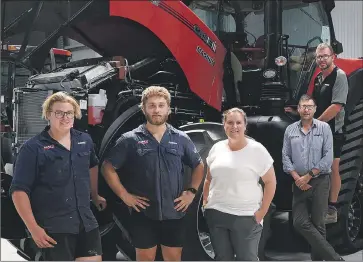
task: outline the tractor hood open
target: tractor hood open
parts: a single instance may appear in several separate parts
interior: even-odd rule
[[[177,61],[185,75],[191,90],[209,105],[220,111],[221,107],[223,84],[223,63],[226,51],[223,45],[215,35],[185,4],[180,1],[94,1],[84,2],[83,6],[79,8],[79,1],[76,1],[78,10],[72,10],[73,16],[49,36],[47,40],[30,53],[26,58],[31,67],[39,69],[42,65],[42,59],[48,54],[49,50],[61,35],[71,38],[85,45],[105,57],[122,56],[126,58],[130,64],[134,63],[146,58],[161,58],[172,55]]]

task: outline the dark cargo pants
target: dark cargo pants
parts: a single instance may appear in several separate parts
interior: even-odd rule
[[[254,216],[238,216],[225,213],[212,209],[205,209],[205,215],[210,233],[212,245],[215,253],[215,260],[220,261],[231,261],[235,260],[240,261],[254,261],[258,260],[258,248],[263,228],[261,224],[257,223]]]
[[[292,206],[293,224],[295,228],[307,241],[310,244],[312,252],[311,254],[312,260],[321,260],[332,261],[339,260],[340,256],[335,252],[334,248],[330,245],[326,239],[325,217],[327,212],[330,187],[330,175],[323,175],[310,180],[309,184],[313,187],[306,191],[300,190],[294,183],[293,192],[293,202]]]

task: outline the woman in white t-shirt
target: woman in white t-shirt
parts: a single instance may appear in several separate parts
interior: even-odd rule
[[[211,236],[211,240],[217,260],[235,260],[235,256],[238,261],[245,260],[258,260],[258,247],[263,227],[262,223],[274,196],[276,188],[276,181],[272,157],[262,144],[245,136],[247,121],[245,112],[238,108],[233,108],[223,113],[223,124],[228,139],[216,143],[211,149],[207,158],[208,169],[203,194],[203,205],[205,209],[205,215]],[[261,177],[264,183],[264,191],[259,181]]]

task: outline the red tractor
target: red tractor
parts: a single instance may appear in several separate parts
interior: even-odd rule
[[[283,108],[287,105],[295,105],[301,95],[312,91],[312,82],[318,71],[314,60],[315,47],[322,42],[330,42],[337,54],[342,53],[342,44],[336,40],[332,23],[331,12],[334,7],[334,1],[292,1],[288,0],[244,1],[211,0],[197,1],[91,1],[68,1],[61,5],[73,14],[29,54],[28,58],[34,68],[39,68],[51,45],[61,36],[72,38],[98,53],[103,57],[74,61],[66,64],[49,73],[36,75],[30,78],[24,87],[15,88],[13,92],[14,138],[12,149],[15,155],[22,143],[33,134],[28,130],[41,131],[46,123],[40,120],[40,113],[26,114],[30,112],[40,112],[40,105],[49,94],[61,90],[71,94],[80,102],[83,118],[76,123],[76,128],[87,132],[92,136],[101,160],[121,134],[138,126],[145,120],[139,106],[141,92],[150,85],[161,85],[169,89],[172,96],[172,113],[169,120],[175,126],[186,132],[195,143],[204,160],[212,145],[225,137],[221,121],[221,110],[235,106],[243,108],[247,113],[249,120],[248,135],[263,144],[272,155],[278,183],[273,203],[264,223],[264,229],[260,243],[260,260],[270,259],[269,251],[289,252],[308,251],[308,245],[294,230],[290,222],[292,199],[292,178],[282,171],[281,153],[284,131],[287,126],[296,120],[293,115],[286,114]],[[340,253],[352,253],[363,249],[363,179],[362,172],[363,150],[363,59],[338,59],[335,63],[348,74],[349,92],[346,108],[346,139],[341,160],[340,173],[343,180],[339,199],[340,206],[338,222],[327,226],[328,240]],[[135,260],[135,252],[128,234],[129,216],[127,207],[110,190],[100,175],[100,194],[107,198],[109,207],[103,212],[94,211],[100,225],[105,260],[121,259],[116,254],[122,254],[121,258]],[[7,238],[24,258],[31,260],[41,260],[41,254],[27,234],[21,220],[17,214],[7,193],[12,177],[2,172],[2,238]],[[183,250],[182,260],[212,260],[214,256],[207,227],[201,209],[201,188],[188,211],[188,237]],[[190,179],[191,171],[185,166],[185,186]],[[46,17],[53,14],[46,13],[42,21],[48,21]],[[36,102],[38,107],[31,107]],[[128,179],[120,174],[121,179]]]

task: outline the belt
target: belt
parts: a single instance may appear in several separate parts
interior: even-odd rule
[[[315,178],[314,176],[315,179],[321,177],[329,176],[331,174],[329,173],[322,173],[318,174]]]
[[[331,174],[329,173],[320,173],[316,176],[312,178],[316,178],[324,176],[329,175]],[[306,173],[302,175],[300,173],[299,175],[300,177],[304,176]]]

